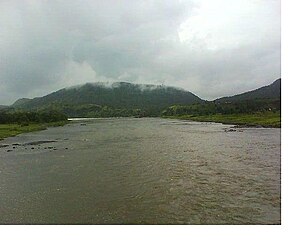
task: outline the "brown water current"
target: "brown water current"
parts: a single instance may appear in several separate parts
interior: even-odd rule
[[[204,123],[154,118],[122,118],[112,119],[88,120],[83,125],[81,120],[63,127],[51,128],[38,132],[24,134],[1,141],[0,156],[0,224],[6,224],[281,224],[281,187],[280,129],[248,128],[231,131],[224,131],[231,126],[214,123]]]

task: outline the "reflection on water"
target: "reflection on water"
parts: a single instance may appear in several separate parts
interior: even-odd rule
[[[280,129],[246,129],[234,132],[223,131],[227,126],[220,124],[146,118],[142,119],[123,118],[125,119],[104,119],[86,121],[84,125],[80,121],[63,127],[53,128],[39,132],[25,134],[2,141],[4,147],[0,147],[0,223],[69,224],[220,224],[280,224]],[[33,142],[39,144],[29,145]]]

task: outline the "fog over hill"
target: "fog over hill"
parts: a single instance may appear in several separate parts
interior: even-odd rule
[[[9,107],[8,106],[2,105],[0,105],[0,109],[4,109]]]
[[[42,97],[38,97],[33,99],[20,99],[15,102],[12,107],[29,110],[35,110],[49,108],[54,108],[61,110],[69,115],[77,115],[72,111],[81,107],[87,111],[85,112],[98,111],[100,107],[102,112],[104,107],[114,109],[136,110],[157,113],[163,109],[172,105],[179,104],[184,105],[198,103],[204,101],[192,93],[178,88],[161,85],[157,85],[133,84],[124,82],[112,83],[114,84],[104,83],[88,83],[71,87],[65,88]]]
[[[265,85],[271,80],[281,75],[281,21],[280,0],[196,0],[163,0],[141,1],[133,0],[117,1],[81,0],[65,1],[1,0],[0,5],[0,70],[0,104],[9,105],[21,97],[32,98],[36,96],[43,96],[58,89],[88,82],[127,82],[139,84],[163,84],[183,88],[194,93],[204,99],[210,100],[239,93]]]

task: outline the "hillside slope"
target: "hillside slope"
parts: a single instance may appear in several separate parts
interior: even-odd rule
[[[220,98],[215,100],[217,102],[235,102],[248,100],[267,99],[280,99],[281,97],[281,79],[278,79],[271,84],[267,86],[262,87],[255,90],[236,95],[233,96]]]
[[[0,110],[3,109],[9,108],[7,107],[9,106],[2,105],[0,105]]]
[[[89,113],[89,116],[96,116],[90,112],[99,112],[109,109],[109,111],[114,111],[111,109],[136,110],[157,113],[169,106],[176,104],[181,104],[183,105],[197,103],[201,102],[202,100],[190,92],[178,88],[152,85],[133,84],[122,82],[118,82],[110,85],[103,83],[88,83],[80,86],[76,86],[59,90],[43,97],[34,98],[30,100],[26,99],[20,99],[15,102],[12,107],[31,110],[50,108],[55,108],[64,112],[70,116],[85,116]],[[104,116],[110,116],[108,113]]]
[[[171,117],[186,119],[197,119],[202,121],[211,119],[212,121],[217,120],[223,122],[240,123],[242,117],[243,123],[247,122],[250,124],[253,119],[248,116],[257,116],[260,123],[264,122],[263,126],[280,126],[281,98],[281,78],[269,85],[252,91],[230,97],[226,97],[211,101],[202,102],[197,104],[184,105],[176,105],[169,107],[162,111],[162,115]],[[234,119],[230,122],[225,115],[230,115]],[[209,116],[207,117],[198,117],[200,116]],[[259,123],[254,119],[256,123]],[[245,120],[245,115],[247,115]]]

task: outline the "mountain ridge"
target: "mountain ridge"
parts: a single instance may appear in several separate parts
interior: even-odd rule
[[[272,83],[254,90],[232,96],[220,98],[212,101],[207,101],[190,92],[180,88],[161,85],[143,84],[136,84],[124,82],[113,82],[115,83],[101,82],[87,83],[64,88],[41,97],[37,97],[32,99],[24,98],[18,99],[11,107],[23,110],[57,110],[66,114],[70,117],[102,117],[125,116],[159,116],[162,111],[172,106],[178,105],[185,106],[197,104],[202,104],[210,105],[211,103],[228,105],[221,105],[226,108],[234,107],[243,108],[256,109],[280,109],[281,91],[281,77]]]
[[[103,106],[112,109],[117,109],[138,110],[156,113],[169,106],[176,104],[191,104],[204,101],[194,94],[188,91],[178,88],[162,85],[140,84],[135,84],[124,82],[118,82],[110,84],[101,82],[95,83],[88,83],[61,89],[44,96],[31,99],[22,98],[17,100],[11,107],[28,110],[37,110],[43,108],[52,108],[54,107],[65,112],[70,116],[77,115],[68,108],[74,109],[79,107],[88,108],[92,111],[102,111]]]
[[[231,96],[219,98],[213,101],[220,102],[226,102],[230,101],[233,102],[249,100],[262,99],[280,99],[281,97],[281,78],[279,78],[272,83],[268,85],[249,91]]]

